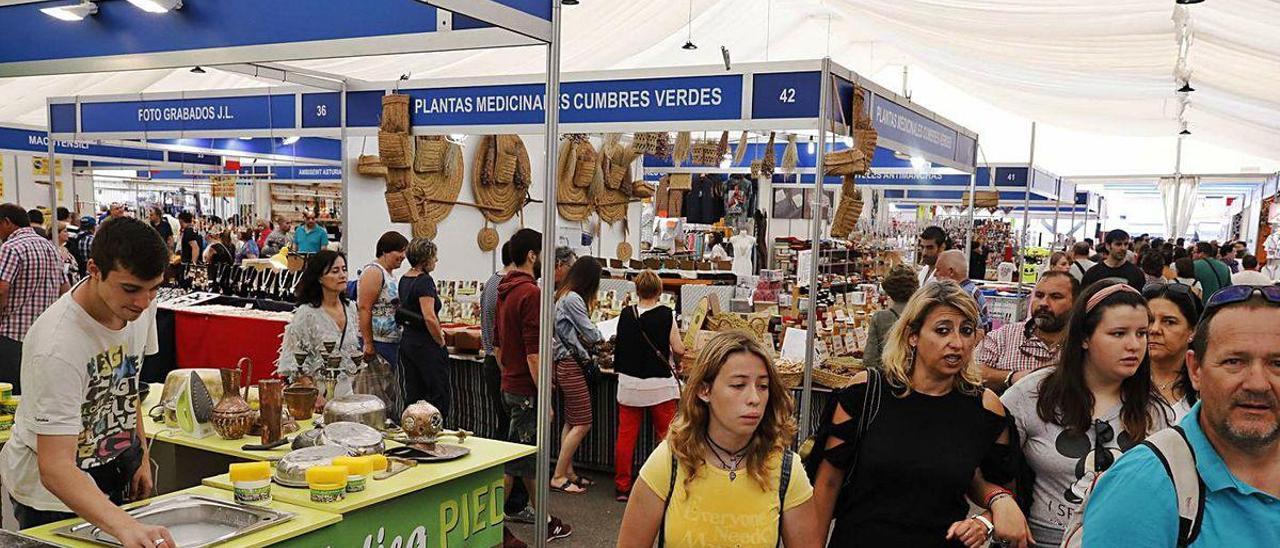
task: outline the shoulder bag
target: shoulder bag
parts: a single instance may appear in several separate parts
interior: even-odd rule
[[[853,458],[843,477],[832,517],[841,515],[852,501],[849,486],[857,466],[857,461],[864,438],[879,411],[882,393],[881,372],[875,369],[866,369],[868,376],[865,386],[866,388],[857,417],[857,427],[854,439],[845,441],[854,446]],[[835,409],[838,403],[834,393],[825,406],[819,428],[813,436],[802,444],[801,454],[804,459],[805,470],[811,481],[815,480],[821,463],[825,460],[826,446],[830,436]],[[806,456],[803,445],[810,445]]]
[[[683,391],[683,382],[670,357],[664,357],[662,353],[643,330],[643,326],[638,326],[638,330],[647,344],[653,352],[658,361],[665,363],[672,376],[676,381],[679,388]],[[631,305],[630,309],[638,324],[640,321],[640,315],[638,311],[638,305]]]
[[[596,384],[601,374],[599,366],[594,359],[589,356],[580,356],[575,347],[567,342],[557,331],[556,333],[557,337],[568,352],[574,361],[582,371],[584,378],[588,385],[593,386]]]

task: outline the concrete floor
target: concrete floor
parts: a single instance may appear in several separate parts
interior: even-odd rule
[[[615,546],[626,504],[614,501],[613,475],[597,472],[578,470],[595,481],[596,485],[589,488],[588,493],[581,495],[572,495],[551,491],[551,513],[573,527],[573,532],[570,537],[551,542],[549,546],[570,547],[590,547],[594,548]],[[517,537],[533,546],[533,525],[509,523]],[[545,534],[545,525],[541,530]]]

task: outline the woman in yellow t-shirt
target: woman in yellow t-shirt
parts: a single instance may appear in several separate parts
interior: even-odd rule
[[[661,547],[775,547],[780,538],[786,547],[819,547],[826,535],[816,525],[811,486],[798,456],[786,449],[797,431],[792,417],[792,402],[766,350],[752,335],[742,332],[724,332],[711,339],[703,349],[682,394],[677,415],[665,440],[647,459],[628,504],[619,535],[618,547],[652,547],[656,537]]]

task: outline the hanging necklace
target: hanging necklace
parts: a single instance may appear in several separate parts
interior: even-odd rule
[[[729,479],[732,483],[737,477],[736,471],[739,466],[746,455],[747,447],[745,444],[742,448],[735,451],[731,451],[719,445],[711,439],[709,435],[704,435],[704,438],[711,448],[713,454],[721,464],[723,468],[729,472]],[[721,456],[721,452],[728,456],[728,459]]]

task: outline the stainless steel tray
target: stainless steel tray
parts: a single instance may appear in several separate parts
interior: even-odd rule
[[[181,495],[129,510],[129,514],[142,523],[167,527],[177,545],[183,548],[198,548],[232,540],[292,519],[296,514],[261,507],[242,505],[196,495]],[[53,532],[57,535],[110,546],[121,546],[117,539],[94,525],[85,522],[57,528]]]

